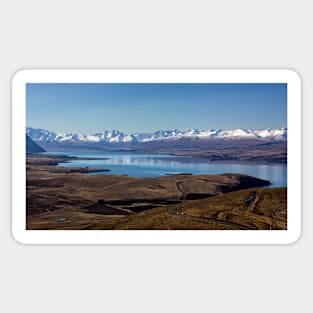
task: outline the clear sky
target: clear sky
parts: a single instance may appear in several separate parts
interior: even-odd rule
[[[115,129],[125,132],[149,132],[164,129],[172,129],[187,130],[192,128],[203,129],[218,129],[251,128],[255,129],[264,128],[279,128],[287,126],[287,84],[281,84],[142,84],[97,84],[39,83],[37,84],[27,84],[27,126],[45,129],[59,133],[70,132],[91,134],[105,130],[111,130]]]

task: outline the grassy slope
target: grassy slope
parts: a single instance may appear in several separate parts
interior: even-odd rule
[[[107,215],[79,212],[71,210],[60,210],[48,212],[37,216],[28,216],[28,229],[127,229],[150,230],[186,229],[187,230],[243,230],[248,229],[253,230],[257,229],[264,230],[287,229],[287,188],[270,188],[266,189],[258,188],[253,188],[244,190],[236,191],[199,200],[188,201],[184,201],[178,204],[165,206],[151,209],[138,213],[127,215]],[[55,221],[56,217],[66,217],[65,223],[59,223]],[[252,202],[250,200],[252,195],[255,195]]]
[[[151,209],[137,214],[128,216],[116,223],[113,227],[115,229],[273,229],[287,229],[287,188],[277,188],[265,189],[257,188],[245,190],[237,191],[205,199],[190,201],[186,201],[177,205]],[[248,199],[254,194],[256,194],[256,201],[249,204]]]

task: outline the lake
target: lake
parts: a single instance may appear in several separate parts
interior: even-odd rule
[[[90,173],[90,175],[109,174],[119,174],[138,177],[159,177],[168,174],[178,174],[182,173],[199,174],[210,174],[237,173],[249,175],[263,179],[268,180],[272,183],[272,187],[287,187],[287,164],[263,164],[243,162],[217,161],[213,162],[202,158],[180,156],[176,156],[161,154],[144,154],[129,152],[54,152],[49,152],[46,154],[52,154],[67,155],[72,157],[99,158],[100,160],[74,160],[68,163],[60,163],[59,166],[72,167],[84,167],[109,169],[111,172],[104,172]],[[104,160],[100,158],[108,158],[108,160]]]

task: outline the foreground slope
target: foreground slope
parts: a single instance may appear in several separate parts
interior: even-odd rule
[[[287,230],[287,192],[286,188],[278,188],[264,189],[258,188],[256,189],[241,190],[216,196],[210,198],[192,201],[186,201],[176,205],[162,207],[149,210],[139,213],[135,216],[128,216],[111,226],[114,229],[151,229],[155,230],[162,229],[201,230],[205,229],[212,230]]]

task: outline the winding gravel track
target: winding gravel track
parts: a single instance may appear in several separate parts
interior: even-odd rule
[[[218,224],[228,226],[236,229],[243,230],[256,230],[257,228],[252,226],[250,227],[236,223],[218,219],[214,218],[203,217],[195,216],[179,212],[174,209],[176,208],[168,208],[168,211],[171,213],[176,215],[177,217],[187,219],[205,223],[216,224]]]

